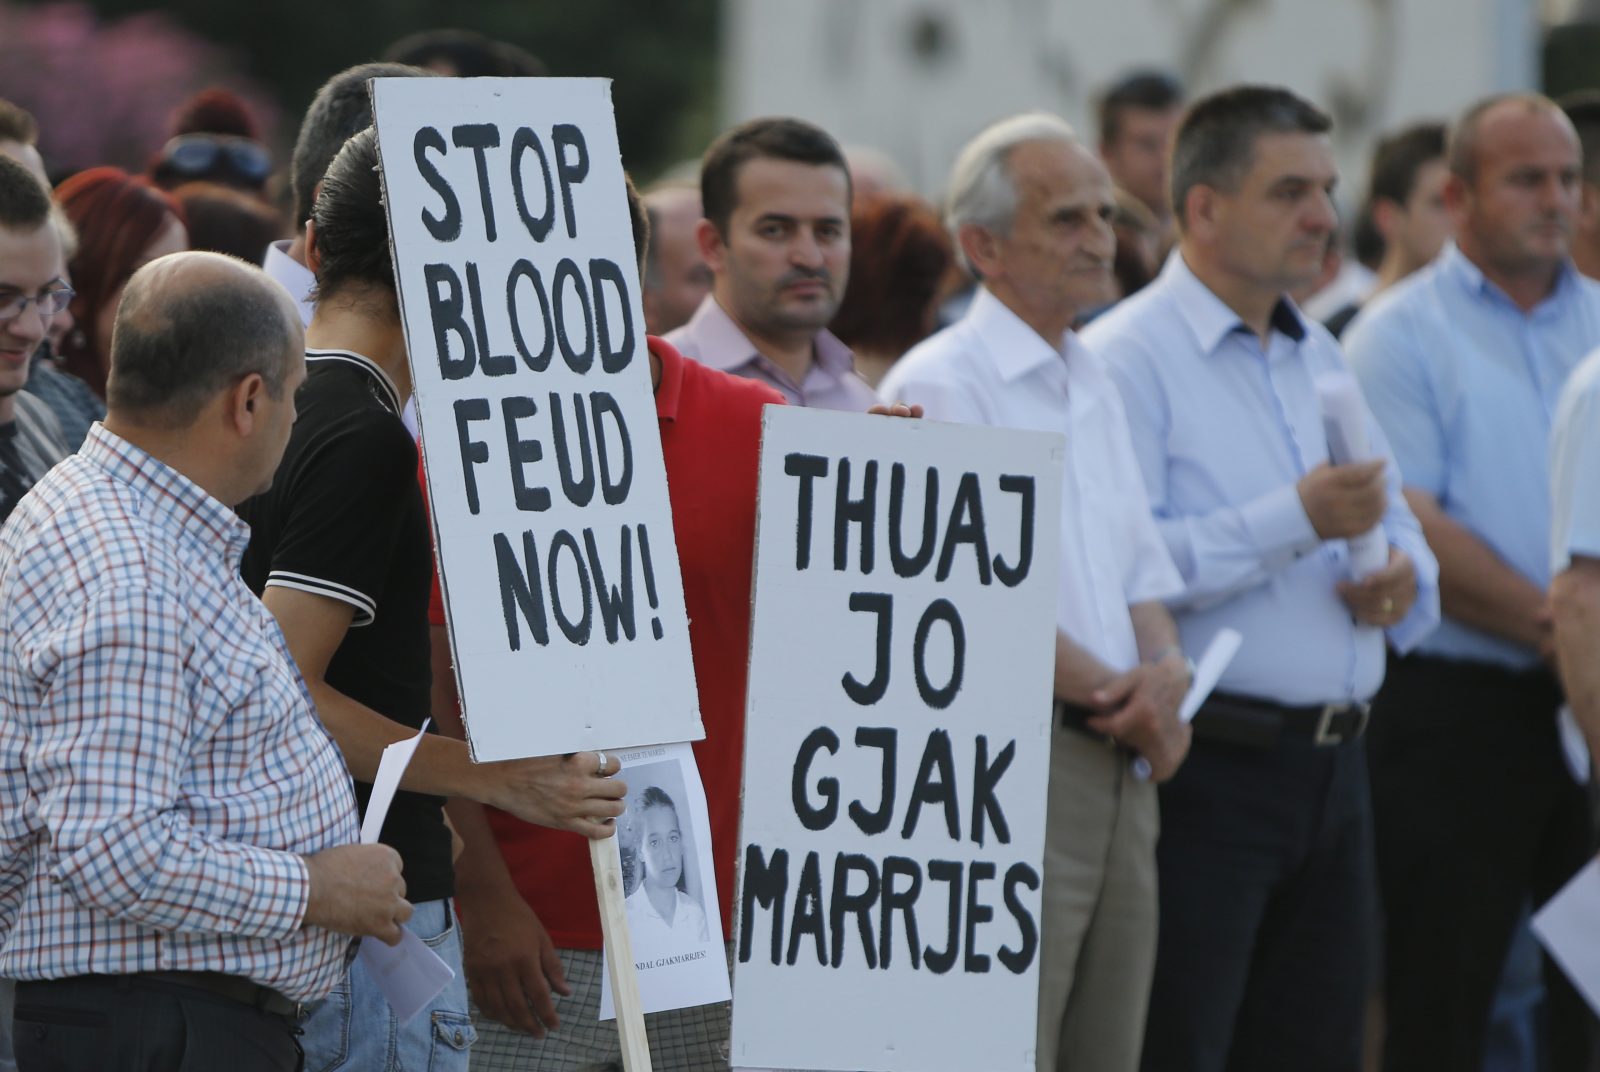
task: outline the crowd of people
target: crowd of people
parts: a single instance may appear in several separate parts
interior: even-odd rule
[[[724,934],[732,934],[761,411],[781,403],[1066,434],[1039,980],[1037,1068],[1081,1072],[1589,1069],[1595,1017],[1557,969],[1524,979],[1529,916],[1595,852],[1587,779],[1561,745],[1562,706],[1600,760],[1600,289],[1600,96],[1496,95],[1381,140],[1344,255],[1328,114],[1286,88],[1245,85],[1190,100],[1172,77],[1141,71],[1102,95],[1096,143],[1045,112],[1008,116],[975,135],[952,164],[939,209],[910,192],[889,161],[797,118],[752,119],[717,136],[696,166],[630,197],[654,390],[706,739],[697,743]],[[616,1026],[597,1020],[604,960],[586,839],[612,836],[628,791],[604,752],[474,765],[464,741],[434,555],[367,83],[374,77],[543,73],[527,54],[447,35],[334,75],[306,111],[287,170],[293,226],[284,227],[268,193],[276,168],[247,111],[222,92],[186,103],[143,174],[99,167],[52,183],[31,116],[0,101],[0,979],[0,1069],[621,1069]],[[397,1020],[350,939],[399,940],[408,929],[457,972],[419,1016]],[[682,851],[625,844],[643,881],[628,907],[662,933],[704,929],[713,907],[686,894]],[[729,1068],[729,1004],[647,1017],[654,1068]],[[376,846],[353,844],[382,751],[432,719]],[[1244,644],[1191,724],[1177,717],[1199,653],[1224,629]],[[1367,457],[1332,447],[1323,396],[1352,381]],[[632,800],[646,836],[676,836],[677,805],[657,786]],[[1352,543],[1375,538],[1387,553],[1359,571]]]

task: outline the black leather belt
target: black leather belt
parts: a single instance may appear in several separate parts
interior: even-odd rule
[[[135,980],[144,979],[199,990],[244,1004],[265,1013],[287,1017],[298,1017],[303,1007],[272,988],[254,982],[244,977],[209,971],[138,972],[128,978]]]
[[[1201,707],[1192,724],[1196,738],[1261,748],[1272,748],[1284,743],[1299,742],[1321,747],[1335,746],[1361,738],[1368,724],[1370,704],[1358,702],[1302,706],[1292,706],[1236,694],[1214,692]]]

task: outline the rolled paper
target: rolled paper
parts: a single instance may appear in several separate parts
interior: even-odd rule
[[[1367,433],[1364,407],[1358,386],[1353,376],[1343,371],[1319,375],[1315,381],[1331,462],[1340,465],[1363,462],[1374,457]],[[1389,560],[1387,542],[1381,524],[1368,532],[1347,541],[1352,579],[1360,580],[1386,566]]]

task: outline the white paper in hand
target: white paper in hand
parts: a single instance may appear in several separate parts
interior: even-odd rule
[[[1194,679],[1179,708],[1179,718],[1184,722],[1191,722],[1242,645],[1242,636],[1238,631],[1228,628],[1222,628],[1215,634],[1195,667]]]
[[[1343,371],[1318,375],[1315,384],[1322,410],[1331,461],[1338,466],[1367,461],[1373,457],[1365,424],[1365,410],[1359,388],[1353,376]],[[1348,540],[1351,576],[1358,581],[1383,568],[1388,562],[1387,542],[1381,524],[1366,533]]]
[[[371,936],[362,939],[359,957],[387,999],[399,1021],[406,1022],[429,1003],[455,977],[455,971],[410,930],[402,928],[402,941],[392,947]],[[360,833],[361,844],[377,844],[388,811],[403,774],[429,725],[426,720],[416,736],[393,743],[385,748],[373,783]]]
[[[1550,899],[1532,919],[1532,930],[1594,1010],[1600,1011],[1600,865],[1592,859],[1563,889]]]

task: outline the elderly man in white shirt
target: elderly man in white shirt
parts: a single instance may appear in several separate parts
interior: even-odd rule
[[[1044,889],[1037,1067],[1133,1072],[1138,1065],[1155,948],[1157,799],[1152,782],[1171,777],[1186,754],[1190,733],[1175,714],[1191,675],[1171,616],[1160,601],[1181,591],[1181,580],[1153,521],[1119,396],[1102,363],[1070,330],[1080,311],[1102,304],[1111,293],[1113,194],[1105,168],[1060,118],[1028,113],[991,126],[964,149],[951,175],[948,221],[961,256],[983,283],[963,320],[916,347],[892,369],[880,388],[884,398],[923,405],[927,418],[1066,433],[1056,648],[1057,725],[1052,740]]]

